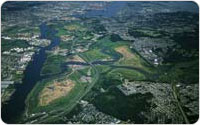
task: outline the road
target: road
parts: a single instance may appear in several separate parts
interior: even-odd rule
[[[100,74],[97,68],[90,62],[88,61],[91,60],[87,57],[81,54],[78,54],[84,61],[88,63],[91,68],[95,71],[95,76],[94,74],[93,79],[92,81],[87,88],[83,93],[81,92],[77,93],[77,96],[72,100],[71,100],[70,104],[66,105],[66,106],[61,108],[57,110],[54,110],[44,115],[39,118],[37,118],[37,121],[35,120],[30,121],[33,123],[46,123],[51,121],[55,119],[56,117],[59,118],[65,114],[69,113],[77,104],[92,88],[97,82],[99,78]]]
[[[176,84],[172,83],[172,87],[173,95],[176,101],[178,107],[183,117],[186,124],[190,124],[188,119],[183,109],[182,110],[181,102],[179,100],[177,93]]]

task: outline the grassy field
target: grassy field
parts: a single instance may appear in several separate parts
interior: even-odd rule
[[[83,54],[88,57],[90,62],[99,60],[111,58],[109,56],[103,53],[102,53],[100,49],[92,49],[88,51]]]
[[[108,48],[113,49],[120,46],[124,45],[128,45],[131,44],[126,41],[122,41],[112,42],[110,36],[106,36],[106,37],[101,38],[103,39],[98,40],[98,42],[94,45],[100,48]]]
[[[84,71],[78,70],[77,70],[72,73],[68,73],[71,75],[68,75],[67,79],[69,79],[75,82],[75,85],[71,91],[65,96],[63,96],[51,102],[51,104],[44,106],[37,105],[39,104],[39,103],[38,99],[39,95],[38,93],[42,93],[41,92],[44,88],[46,86],[49,84],[52,84],[52,81],[56,79],[59,81],[65,80],[66,76],[62,75],[62,77],[54,78],[55,79],[52,78],[48,80],[44,80],[36,85],[29,95],[26,101],[27,108],[26,110],[28,114],[42,112],[48,112],[48,115],[54,117],[49,117],[46,119],[42,119],[41,118],[40,123],[53,123],[51,122],[55,121],[55,117],[60,117],[63,113],[67,113],[73,109],[81,98],[86,94],[87,94],[92,87],[96,82],[98,79],[98,73],[95,67],[91,66],[94,68],[91,68],[92,82],[90,83],[86,83],[81,81],[83,80],[80,80],[81,76],[86,75],[83,73],[89,72],[85,69],[81,69]],[[31,116],[30,119],[33,119]],[[87,69],[89,68],[88,66]]]
[[[47,57],[47,58],[46,62],[45,62],[43,67],[41,71],[41,75],[51,75],[56,74],[60,72],[61,72],[61,64],[65,61],[65,57],[57,55],[53,55],[49,54]]]
[[[62,26],[57,27],[58,32],[56,36],[64,37],[59,46],[62,50],[64,48],[70,50],[72,50],[81,45],[87,45],[88,43],[92,43],[88,50],[82,53],[78,53],[76,56],[72,55],[66,58],[62,56],[48,55],[48,56],[41,73],[42,75],[49,74],[58,74],[61,70],[61,64],[66,61],[75,61],[88,63],[89,66],[80,67],[81,69],[77,70],[73,70],[73,66],[70,67],[70,75],[61,75],[44,80],[37,84],[28,96],[26,101],[28,114],[43,112],[48,112],[48,118],[40,119],[39,123],[51,123],[60,117],[70,112],[82,98],[95,105],[98,110],[123,120],[129,119],[138,123],[142,123],[139,115],[137,114],[145,110],[150,107],[148,100],[152,98],[151,93],[143,94],[135,94],[128,96],[123,95],[117,88],[118,85],[122,84],[126,78],[130,81],[143,81],[155,79],[154,76],[158,75],[158,81],[170,80],[170,77],[164,75],[164,70],[160,70],[160,74],[158,74],[157,68],[150,65],[135,51],[129,47],[132,43],[128,41],[123,41],[120,36],[114,35],[103,37],[94,42],[89,42],[92,37],[91,33],[87,33],[87,29],[82,25],[75,23],[71,23],[69,24],[61,24]],[[186,70],[193,65],[199,65],[195,61],[192,63],[180,63],[173,66],[169,73],[175,72],[180,79],[179,80],[183,79],[187,81],[191,80],[190,77],[184,77],[192,73],[198,73],[193,70],[186,72]],[[115,60],[115,62],[109,62],[108,64],[96,65],[88,62],[99,61],[105,61],[108,60]],[[146,32],[136,31],[149,36],[157,37],[158,33],[149,31]],[[60,87],[60,83],[64,81],[72,81],[71,86],[64,86]],[[83,77],[91,77],[91,82],[82,80]],[[69,36],[74,36],[74,40],[65,40]],[[55,91],[49,90],[53,87]],[[194,75],[195,80],[198,76]],[[54,83],[55,80],[59,82]]]
[[[78,72],[74,72],[73,74],[68,77],[64,76],[56,78],[57,77],[48,79],[42,81],[36,85],[29,95],[26,101],[28,106],[28,113],[30,113],[46,111],[56,110],[55,107],[59,109],[60,108],[64,105],[68,105],[71,101],[71,100],[75,100],[72,98],[74,98],[78,95],[77,93],[82,91],[82,93],[84,89],[87,85],[88,84],[84,84],[80,83],[79,79],[80,75]],[[70,79],[74,81],[75,81],[75,85],[71,91],[66,95],[68,96],[59,96],[61,97],[56,99],[52,101],[51,100],[51,105],[45,105],[41,106],[39,103],[39,101],[40,95],[44,88],[48,86],[53,84],[54,83],[53,81],[55,80],[62,81],[67,79]]]
[[[63,96],[67,96],[69,92],[73,89],[74,85],[74,82],[72,80],[68,79],[66,80],[59,82],[61,81],[55,81],[50,85],[46,86],[41,92],[39,98],[39,105],[41,106],[45,106],[49,104],[55,100],[62,97]]]
[[[142,67],[142,66],[141,62],[142,63],[138,55],[132,53],[130,49],[126,46],[121,46],[116,48],[115,47],[115,51],[119,53],[123,56],[119,61],[118,64],[132,66],[138,67]]]
[[[129,66],[133,67],[138,68],[145,71],[146,72],[150,73],[154,73],[156,72],[155,68],[151,66],[136,53],[132,51],[132,50],[127,47],[129,46],[118,46],[120,47],[116,47],[115,50],[117,52],[121,54],[122,56],[119,61],[115,63],[116,65],[123,66]]]
[[[100,73],[104,73],[110,70],[111,68],[111,67],[104,65],[96,65],[95,67],[97,68]]]
[[[57,24],[51,24],[50,26],[56,29],[58,32],[56,35],[58,36],[65,35],[71,35],[78,32],[85,32],[87,29],[82,25],[76,22],[71,22],[73,23],[60,23],[59,25]]]
[[[67,25],[64,27],[66,30],[73,31],[85,31],[86,29],[81,25],[77,23],[75,23],[73,24]]]
[[[131,80],[145,80],[146,76],[145,78],[145,75],[137,71],[135,71],[131,69],[117,68],[113,69],[110,73],[109,71],[108,76],[119,77],[120,75],[123,79],[124,78]]]
[[[50,78],[42,81],[41,82],[36,84],[36,85],[29,95],[26,101],[28,114],[41,112],[46,111],[48,111],[47,112],[52,110],[54,111],[59,110],[65,107],[69,107],[77,103],[77,99],[84,94],[87,88],[90,83],[84,83],[80,80],[81,76],[86,75],[88,71],[89,67],[87,67],[87,68],[79,70],[74,71],[73,73],[68,73],[71,75],[67,75],[67,74],[57,77]],[[52,86],[55,80],[61,82],[62,82],[69,79],[74,82],[74,86],[67,95],[64,95],[57,98],[49,102],[49,104],[41,106],[39,103],[41,92],[45,90],[43,89],[49,87],[47,86]],[[91,75],[94,75],[95,73],[92,68],[91,70]]]
[[[115,48],[115,51],[119,52],[123,57],[119,60],[118,64],[122,65],[126,65],[131,66],[140,67],[141,69],[142,65],[142,61],[138,55],[132,53],[130,49],[126,46],[122,46]]]
[[[21,26],[15,25],[17,26],[13,26],[3,30],[5,36],[6,35],[11,36],[15,36],[17,32],[18,33],[40,33],[40,31],[39,27],[29,27],[31,26],[27,27]]]

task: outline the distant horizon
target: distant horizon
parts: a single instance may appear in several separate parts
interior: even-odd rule
[[[199,7],[195,2],[191,1],[92,1],[7,1],[2,5],[1,26],[1,101],[1,117],[3,122],[9,124],[136,124],[191,124],[197,122],[199,117]]]

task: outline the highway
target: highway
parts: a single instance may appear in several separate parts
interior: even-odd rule
[[[77,93],[76,97],[71,100],[70,99],[70,104],[67,105],[63,107],[56,110],[51,111],[44,115],[39,118],[36,119],[38,120],[32,120],[31,123],[47,123],[54,120],[56,117],[59,118],[63,116],[65,114],[69,113],[77,104],[92,88],[97,82],[99,78],[100,74],[96,67],[90,62],[88,61],[91,60],[87,57],[81,54],[78,54],[84,61],[88,63],[91,68],[95,71],[95,76],[94,74],[92,82],[89,85],[84,92],[80,91],[78,92],[80,93]]]

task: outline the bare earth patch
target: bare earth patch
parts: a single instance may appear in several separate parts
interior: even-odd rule
[[[45,106],[49,104],[51,102],[59,98],[67,95],[72,89],[75,85],[73,81],[69,79],[67,79],[67,80],[59,82],[55,81],[54,82],[54,83],[47,86],[43,89],[40,95],[39,100],[39,105],[41,106]]]
[[[128,47],[126,46],[121,46],[116,48],[115,47],[115,51],[116,51],[123,55],[123,57],[119,60],[119,64],[130,66],[139,67],[143,67],[141,63],[140,57],[138,55],[134,54],[131,52],[130,51]]]
[[[80,31],[84,31],[85,29],[85,28],[81,26],[76,24],[71,24],[73,25],[64,26],[65,29],[69,31],[76,31],[74,30],[78,31],[76,30]]]
[[[151,72],[151,70],[148,70],[150,69],[143,64],[147,63],[142,59],[141,58],[139,55],[133,52],[130,51],[132,50],[128,48],[130,47],[123,45],[125,46],[122,46],[115,48],[115,51],[118,52],[124,56],[121,58],[120,59],[118,62],[115,63],[118,65],[129,66],[137,68],[139,68],[146,71],[147,72]]]
[[[71,56],[70,61],[81,62],[85,62],[80,56],[76,55],[72,57]]]
[[[61,35],[60,37],[62,42],[63,40],[63,42],[66,41],[64,42],[68,41],[73,40],[74,36],[66,35]]]
[[[133,58],[134,57],[134,53],[133,55],[131,52],[129,52],[127,47],[125,46],[121,46],[114,49],[116,50],[116,51],[122,54],[124,58]]]

